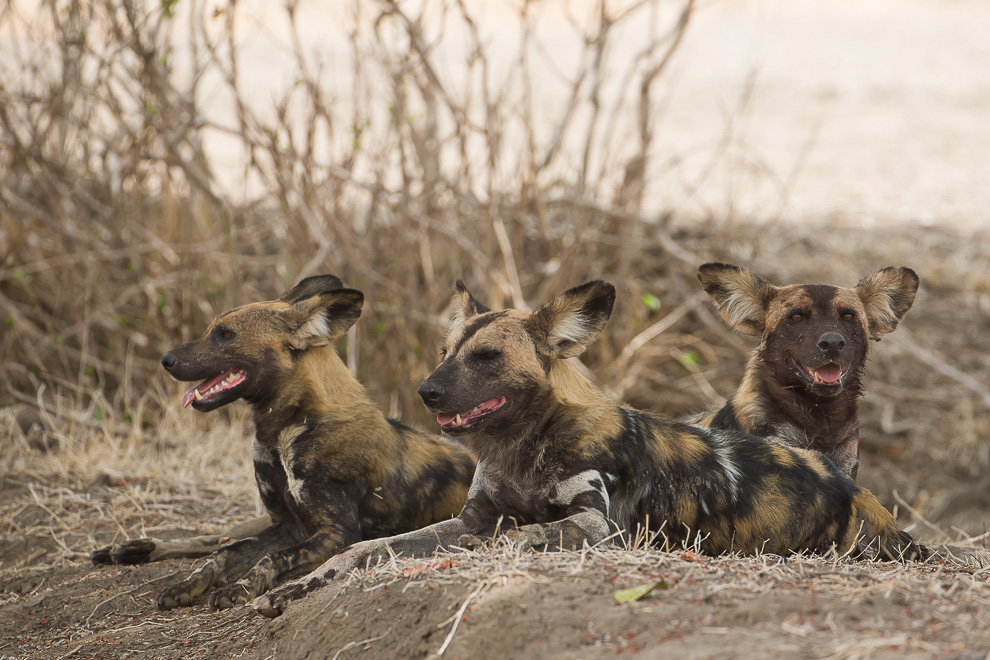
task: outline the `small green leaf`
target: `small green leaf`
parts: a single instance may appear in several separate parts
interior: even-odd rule
[[[12,315],[8,315],[5,319],[5,323],[7,327],[12,329],[14,326],[14,318]]]
[[[93,415],[95,421],[99,422],[103,421],[106,417],[107,411],[104,407],[100,406],[96,406],[94,410]]]
[[[651,293],[645,293],[641,298],[642,304],[648,309],[652,311],[659,311],[662,304],[660,299]]]
[[[624,603],[637,601],[644,597],[655,589],[665,590],[669,588],[669,584],[664,580],[615,591],[613,595],[615,599],[618,603]]]
[[[15,279],[22,283],[26,284],[30,282],[31,277],[21,270],[16,270],[14,274]]]
[[[678,359],[679,363],[687,370],[691,370],[691,367],[698,365],[700,361],[699,355],[696,352],[690,351],[681,354]]]
[[[127,314],[118,314],[116,318],[118,325],[123,328],[127,328],[131,326],[133,321],[131,316]]]
[[[159,313],[164,312],[169,303],[169,298],[166,293],[162,293],[159,298],[156,305]]]
[[[137,265],[133,260],[129,260],[124,268],[128,271],[126,272],[135,273],[137,270]]]
[[[379,319],[375,322],[374,327],[374,333],[376,337],[381,337],[385,332],[386,328],[386,324],[384,320]]]
[[[96,378],[96,368],[92,365],[87,365],[84,370],[85,375],[90,378]]]

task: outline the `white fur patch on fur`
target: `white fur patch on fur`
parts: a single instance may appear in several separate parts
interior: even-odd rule
[[[300,435],[309,429],[304,425],[292,425],[279,431],[277,443],[278,455],[287,478],[288,489],[297,503],[304,504],[302,497],[303,481],[295,476],[293,469],[294,451],[293,443]]]
[[[330,326],[327,317],[320,311],[309,316],[299,329],[297,333],[301,338],[318,337],[329,337],[331,333]]]
[[[592,328],[589,325],[585,316],[577,312],[570,312],[565,315],[555,323],[549,334],[552,344],[567,341],[582,345],[587,343],[588,339],[592,332]]]
[[[765,311],[760,302],[747,292],[734,289],[724,300],[722,311],[725,319],[732,327],[739,327],[743,325],[749,320],[763,318]]]
[[[558,483],[556,487],[556,494],[548,501],[557,506],[566,507],[577,497],[586,492],[592,491],[601,494],[607,511],[610,511],[610,499],[601,473],[596,470],[587,470]],[[593,485],[594,481],[598,481],[598,486]]]
[[[731,491],[731,496],[733,501],[737,500],[738,494],[739,483],[742,477],[742,473],[732,455],[732,446],[724,441],[718,443],[714,447],[717,460],[724,471],[728,479]]]

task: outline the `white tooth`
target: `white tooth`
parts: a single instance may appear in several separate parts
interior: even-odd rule
[[[194,396],[197,401],[201,401],[203,398],[202,394],[200,393],[198,389],[197,388],[194,392]]]
[[[456,414],[455,417],[455,424],[457,425],[461,425],[462,423],[462,419],[460,415],[461,414]]]

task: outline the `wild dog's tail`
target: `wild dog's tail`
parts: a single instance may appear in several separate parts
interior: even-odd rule
[[[892,514],[883,507],[872,493],[866,489],[858,488],[853,500],[853,514],[851,520],[851,534],[855,535],[855,539],[851,545],[856,555],[873,560],[884,560],[901,561],[916,560],[923,561],[929,558],[932,553],[930,549],[919,543],[908,533],[898,528]]]

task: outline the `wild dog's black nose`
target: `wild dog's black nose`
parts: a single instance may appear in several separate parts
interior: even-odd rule
[[[434,404],[438,402],[442,398],[445,393],[443,386],[437,383],[428,380],[421,383],[417,390],[418,393],[427,405]]]
[[[178,362],[178,360],[171,352],[166,354],[162,357],[161,362],[162,366],[167,370],[170,370],[176,366]]]
[[[821,336],[817,345],[820,350],[825,354],[840,351],[845,348],[846,342],[843,336],[836,332],[830,332],[824,334]]]

